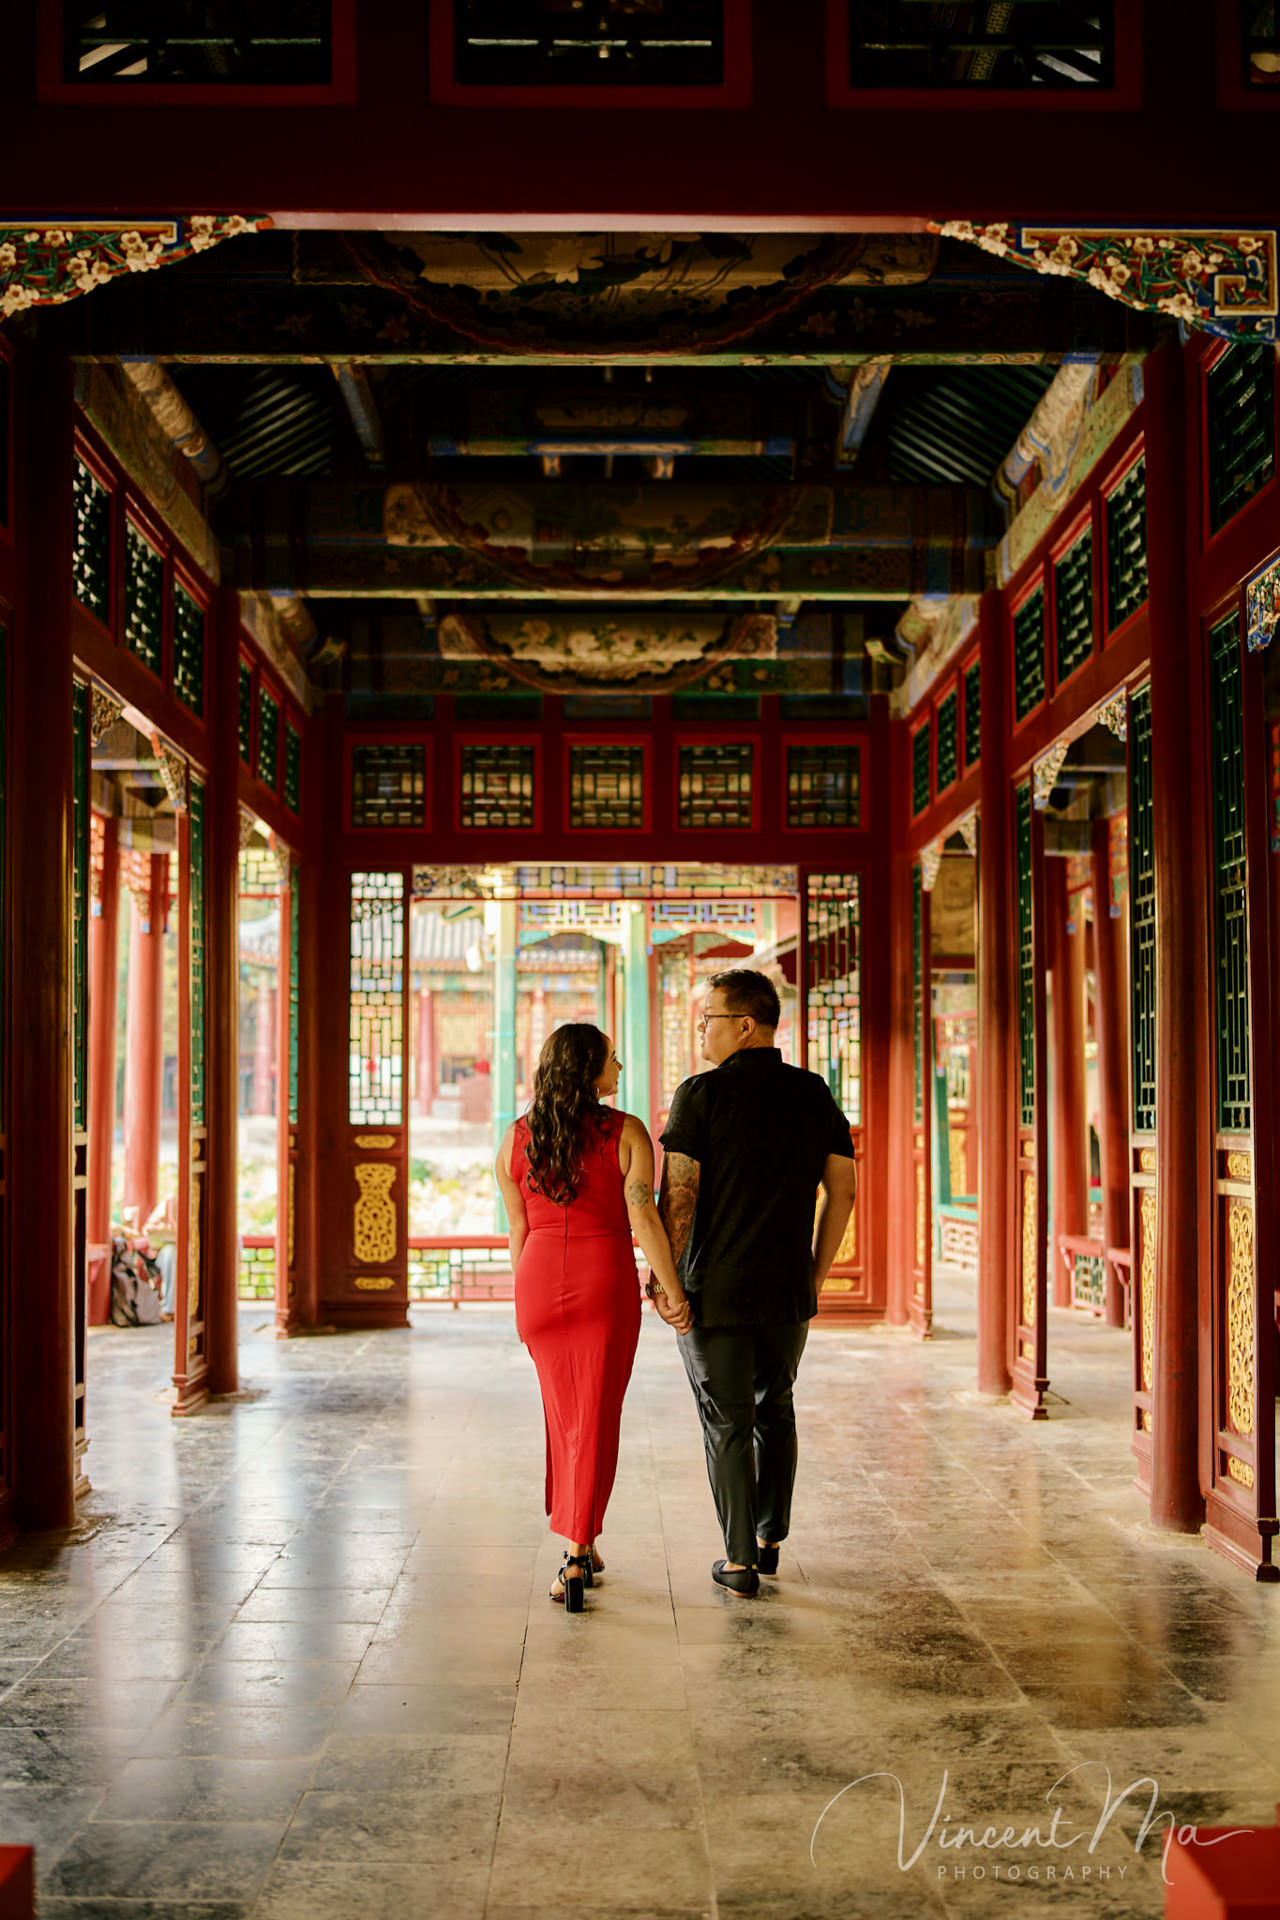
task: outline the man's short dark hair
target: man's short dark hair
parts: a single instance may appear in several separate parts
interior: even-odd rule
[[[709,976],[708,985],[712,989],[721,991],[725,995],[727,1012],[753,1018],[760,1026],[773,1029],[779,1025],[781,1011],[779,997],[771,981],[761,972],[744,969],[730,969]]]

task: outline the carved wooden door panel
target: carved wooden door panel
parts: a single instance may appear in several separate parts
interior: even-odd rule
[[[407,1197],[408,1145],[407,1082],[407,909],[405,876],[398,871],[353,872],[350,887],[350,937],[347,1156],[350,1237],[346,1252],[346,1292],[367,1318],[369,1308],[385,1309],[388,1322],[402,1323],[408,1311]]]
[[[801,926],[803,949],[798,975],[802,997],[801,1017],[808,1069],[822,1075],[849,1121],[858,1172],[858,1197],[819,1302],[821,1317],[855,1314],[870,1306],[869,1280],[865,1256],[864,1152],[861,1009],[860,874],[823,872],[804,875]]]
[[[1047,1418],[1045,1398],[1048,1387],[1046,1325],[1047,1289],[1047,1096],[1045,996],[1043,835],[1041,817],[1033,808],[1030,781],[1015,789],[1014,810],[1018,1018],[1016,1276],[1013,1303],[1013,1400],[1034,1418]]]

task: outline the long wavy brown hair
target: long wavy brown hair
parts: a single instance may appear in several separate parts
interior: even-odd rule
[[[534,1076],[533,1097],[527,1116],[529,1139],[526,1156],[530,1187],[557,1205],[569,1205],[576,1197],[584,1153],[593,1132],[603,1138],[609,1129],[605,1111],[596,1095],[594,1082],[603,1072],[610,1056],[608,1036],[590,1023],[569,1023],[553,1031],[542,1046]]]

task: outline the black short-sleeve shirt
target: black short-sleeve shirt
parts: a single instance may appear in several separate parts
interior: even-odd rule
[[[822,1077],[784,1062],[776,1047],[735,1052],[718,1067],[684,1081],[677,1090],[661,1140],[666,1152],[684,1155],[700,1163],[699,1192],[691,1234],[680,1264],[681,1278],[703,1326],[792,1324],[813,1317],[817,1307],[812,1257],[816,1193],[828,1155],[855,1157],[848,1123]]]

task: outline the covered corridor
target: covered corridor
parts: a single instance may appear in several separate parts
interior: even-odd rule
[[[1091,1318],[1051,1308],[1061,1396],[1045,1424],[975,1396],[971,1286],[940,1270],[930,1343],[879,1326],[819,1325],[799,1385],[802,1454],[795,1531],[779,1578],[754,1605],[717,1591],[706,1576],[716,1539],[694,1410],[668,1333],[648,1314],[624,1419],[621,1472],[602,1549],[609,1567],[581,1619],[569,1619],[544,1598],[558,1554],[541,1517],[542,1438],[537,1386],[506,1307],[419,1310],[414,1328],[274,1342],[269,1306],[242,1309],[242,1393],[197,1421],[173,1422],[164,1397],[166,1329],[96,1330],[92,1485],[74,1538],[27,1536],[7,1557],[0,1584],[5,1694],[0,1709],[6,1839],[37,1843],[44,1920],[123,1913],[208,1920],[404,1920],[631,1914],[765,1919],[986,1913],[1014,1873],[1019,1917],[1161,1913],[1158,1826],[1137,1855],[1132,1844],[1149,1786],[1089,1850],[1109,1766],[1113,1795],[1147,1775],[1179,1823],[1269,1822],[1280,1794],[1280,1734],[1256,1703],[1280,1679],[1280,1641],[1270,1597],[1193,1537],[1152,1531],[1125,1443],[1127,1335]],[[1058,1847],[947,1848],[961,1824],[1049,1828],[1052,1784],[1079,1762],[1094,1763],[1059,1786]],[[898,1788],[877,1771],[902,1781],[906,1872],[898,1869]]]

